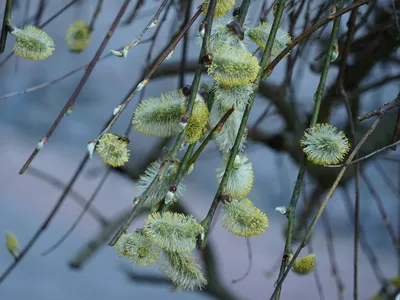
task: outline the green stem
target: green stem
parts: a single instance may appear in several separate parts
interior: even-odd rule
[[[247,122],[258,88],[259,84],[262,79],[263,72],[267,66],[271,51],[282,16],[286,0],[279,0],[277,13],[272,26],[270,35],[267,42],[260,64],[260,70],[255,82],[254,90],[245,109],[235,142],[232,148],[223,177],[207,215],[201,224],[204,228],[204,235],[201,241],[200,247],[204,248],[206,244],[209,231],[209,228],[219,203],[221,193],[223,192],[232,171],[235,158],[238,152],[241,140],[246,127]]]
[[[238,21],[242,27],[245,21],[250,4],[251,0],[243,0],[241,5],[240,8],[239,20]]]
[[[110,246],[114,246],[120,237],[129,227],[141,207],[142,207],[151,191],[155,181],[159,179],[157,175],[152,182],[142,195],[139,198],[137,202],[134,206],[129,216],[113,237],[109,244]],[[195,19],[199,16],[201,11],[199,9],[194,17],[190,21],[167,49],[161,56],[149,72],[144,81],[149,79],[164,59],[177,44],[180,39],[193,23]],[[176,141],[172,149],[168,154],[161,168],[164,170],[169,167],[171,161],[174,161],[178,154],[185,135],[185,129],[178,136]],[[210,5],[206,18],[210,26],[206,26],[205,38],[210,36],[213,17],[216,4],[216,0],[211,0],[209,5]],[[191,89],[191,93],[188,106],[186,113],[191,112],[193,105],[189,109],[190,101],[194,102],[200,80],[201,72],[195,75]],[[132,99],[134,94],[136,93],[137,87],[134,90],[122,104],[124,104],[123,108],[125,108],[128,102]],[[110,127],[122,111],[122,107],[117,114],[113,118],[110,123],[106,126],[106,130]],[[200,53],[199,63],[202,56],[202,51]],[[204,49],[204,41],[203,43],[202,50]],[[159,173],[164,172],[160,169]],[[108,131],[103,131],[101,134]]]
[[[321,216],[329,200],[332,196],[334,192],[345,172],[347,168],[347,164],[345,165],[339,173],[322,203],[319,209],[308,228],[305,235],[297,249],[292,258],[288,264],[281,278],[277,281],[275,285],[275,290],[269,300],[276,299],[274,297],[278,296],[283,282],[292,267],[302,248],[306,245],[317,222]],[[350,155],[346,161],[346,164],[351,162],[361,147],[376,128],[383,116],[384,112],[381,113],[372,125],[368,131],[360,141]]]
[[[303,181],[307,163],[305,156],[303,156],[303,159],[300,165],[296,182],[288,209],[288,224],[286,232],[286,238],[283,257],[277,282],[281,281],[283,275],[288,261],[289,256],[292,252],[292,234],[297,204],[302,188]],[[317,121],[323,94],[328,74],[335,42],[337,40],[337,36],[340,25],[340,16],[334,21],[326,57],[324,67],[317,90],[315,94],[315,101],[314,108],[310,124],[310,127],[315,126]],[[280,287],[277,291],[275,299],[280,299]],[[339,8],[343,7],[344,0],[340,0],[339,4]]]
[[[12,0],[7,0],[5,8],[5,10],[2,27],[0,41],[0,54],[3,53],[6,45],[7,34],[9,30],[9,26],[11,25],[12,21]]]

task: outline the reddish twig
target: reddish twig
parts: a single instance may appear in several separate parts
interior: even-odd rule
[[[56,119],[53,123],[46,135],[41,138],[42,146],[46,143],[64,116],[68,109],[72,108],[79,94],[92,72],[101,54],[104,50],[106,45],[116,29],[118,24],[130,1],[131,0],[125,0],[119,11],[116,16],[111,26],[94,56],[77,86],[74,92],[62,109]],[[19,172],[19,174],[23,174],[29,166],[40,150],[40,146],[34,149],[34,150]]]

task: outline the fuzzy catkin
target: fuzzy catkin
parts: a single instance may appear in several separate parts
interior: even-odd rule
[[[257,59],[245,50],[233,46],[222,44],[224,45],[219,45],[213,48],[214,57],[211,65],[208,69],[208,72],[211,77],[218,82],[226,86],[247,85],[245,84],[253,83],[257,76],[260,68]]]
[[[272,24],[266,22],[259,25],[258,27],[247,30],[246,33],[262,50],[264,50],[270,34],[272,26]],[[288,32],[280,28],[278,28],[275,39],[272,46],[271,55],[276,56],[285,49],[287,45],[291,44],[291,38]]]
[[[79,20],[75,22],[66,30],[65,40],[70,50],[77,52],[80,52],[88,47],[92,38],[92,31],[90,27],[90,24],[84,21],[80,20]]]
[[[118,255],[126,257],[133,261],[136,265],[141,267],[148,266],[157,262],[161,253],[161,249],[154,244],[150,241],[139,231],[129,234],[125,234],[121,236],[115,246]]]
[[[119,167],[124,165],[129,159],[130,150],[127,147],[128,140],[124,137],[122,137],[109,133],[105,133],[99,141],[98,146],[97,144],[96,150],[104,162],[109,165],[113,167]]]
[[[27,25],[22,29],[15,28],[9,33],[14,37],[16,41],[14,48],[14,53],[18,56],[22,58],[33,60],[43,60],[47,58],[52,54],[55,49],[54,41],[47,33],[36,27],[31,25]]]
[[[214,12],[214,18],[218,18],[226,14],[235,4],[236,0],[215,0],[217,1],[216,6]],[[205,0],[203,4],[202,5],[202,10],[203,14],[206,14],[207,13],[209,4],[209,0]]]
[[[294,272],[300,275],[305,275],[313,271],[317,263],[317,258],[315,254],[310,254],[301,258],[297,258],[294,263],[292,269]]]
[[[252,188],[254,176],[252,165],[248,160],[246,156],[242,155],[236,155],[235,161],[230,175],[228,179],[225,187],[224,192],[230,194],[234,198],[240,199],[246,196]],[[217,181],[220,185],[223,175],[224,175],[229,158],[229,153],[223,154],[222,166],[216,170],[217,172]]]
[[[162,137],[169,137],[180,132],[179,122],[185,111],[185,105],[186,97],[183,95],[181,90],[177,91],[171,91],[163,94],[159,97],[151,97],[139,103],[135,111],[132,123],[137,131],[148,135]]]
[[[232,203],[227,203],[223,205],[222,212],[221,222],[223,226],[229,231],[235,235],[246,237],[249,237],[257,235],[263,232],[268,228],[269,224],[267,216],[257,208],[254,205],[249,199],[246,198],[241,200],[233,199]]]
[[[162,166],[162,160],[157,160],[149,165],[146,169],[144,173],[140,176],[135,186],[137,192],[140,196],[147,189],[154,180],[156,180],[152,186],[148,194],[147,201],[143,204],[145,208],[146,207],[152,207],[160,201],[164,199],[169,190],[175,175],[178,170],[179,166],[177,162],[171,162],[168,168],[159,177],[159,173]],[[173,202],[177,201],[183,194],[186,190],[186,186],[181,181],[177,187],[177,190],[171,200]]]
[[[201,289],[207,284],[207,280],[204,277],[200,269],[200,266],[193,260],[192,256],[188,253],[164,252],[165,262],[161,264],[160,269],[167,277],[171,279],[176,286],[186,290],[194,290]]]
[[[330,124],[319,123],[312,127],[307,129],[304,133],[304,135],[300,142],[301,146],[303,146],[303,151],[306,155],[308,160],[315,164],[324,165],[335,164],[341,162],[350,149],[349,141],[343,132]]]
[[[223,126],[220,132],[216,132],[213,137],[219,149],[222,153],[229,152],[233,146],[235,142],[239,129],[243,115],[243,111],[238,110],[234,110],[233,112]],[[228,109],[224,108],[218,101],[214,101],[214,103],[210,115],[210,120],[209,120],[211,127],[215,127],[217,125]],[[247,132],[246,128],[244,132],[239,147],[240,152],[244,149]]]
[[[148,216],[144,230],[146,237],[159,247],[167,251],[182,252],[189,252],[194,250],[196,246],[196,239],[198,235],[204,231],[203,227],[199,224],[193,216],[176,213],[164,212],[163,214],[157,213],[153,213]]]

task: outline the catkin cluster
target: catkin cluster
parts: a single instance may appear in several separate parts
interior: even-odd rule
[[[259,59],[252,53],[259,48],[263,50],[271,29],[270,24],[264,23],[255,28],[247,28],[247,25],[241,26],[231,11],[235,4],[235,0],[219,0],[216,4],[213,26],[211,30],[209,60],[204,61],[211,83],[202,83],[196,94],[188,87],[163,93],[156,97],[151,97],[142,101],[135,109],[132,122],[136,131],[155,137],[168,137],[180,135],[185,138],[182,147],[200,142],[213,127],[217,128],[212,137],[220,152],[222,159],[221,166],[216,171],[216,179],[220,185],[230,158],[230,151],[235,143],[245,110],[261,72]],[[192,216],[164,211],[182,196],[186,188],[178,179],[181,161],[167,157],[151,164],[140,177],[135,187],[138,194],[138,200],[151,211],[143,228],[134,233],[124,235],[117,244],[116,248],[119,255],[126,256],[140,266],[145,266],[156,262],[160,262],[160,270],[171,279],[175,286],[188,290],[201,289],[208,283],[191,254],[196,248],[198,241],[204,238],[205,231],[201,224]],[[240,139],[239,152],[234,159],[233,167],[222,193],[227,196],[223,204],[221,222],[226,229],[236,235],[246,237],[258,235],[265,231],[269,224],[267,216],[261,211],[246,197],[252,188],[254,176],[252,165],[244,153],[246,132]],[[290,41],[290,35],[280,28],[271,55],[278,55]],[[209,1],[205,0],[201,6],[203,13],[207,13]],[[225,122],[221,123],[222,118],[232,108],[233,112]]]

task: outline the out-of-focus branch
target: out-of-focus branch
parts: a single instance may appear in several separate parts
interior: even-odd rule
[[[112,220],[109,223],[100,233],[93,238],[80,250],[76,253],[69,263],[69,266],[74,269],[80,269],[84,263],[102,246],[106,245],[107,241],[109,240],[111,236],[119,227],[127,217],[129,215],[130,209],[124,211]]]

